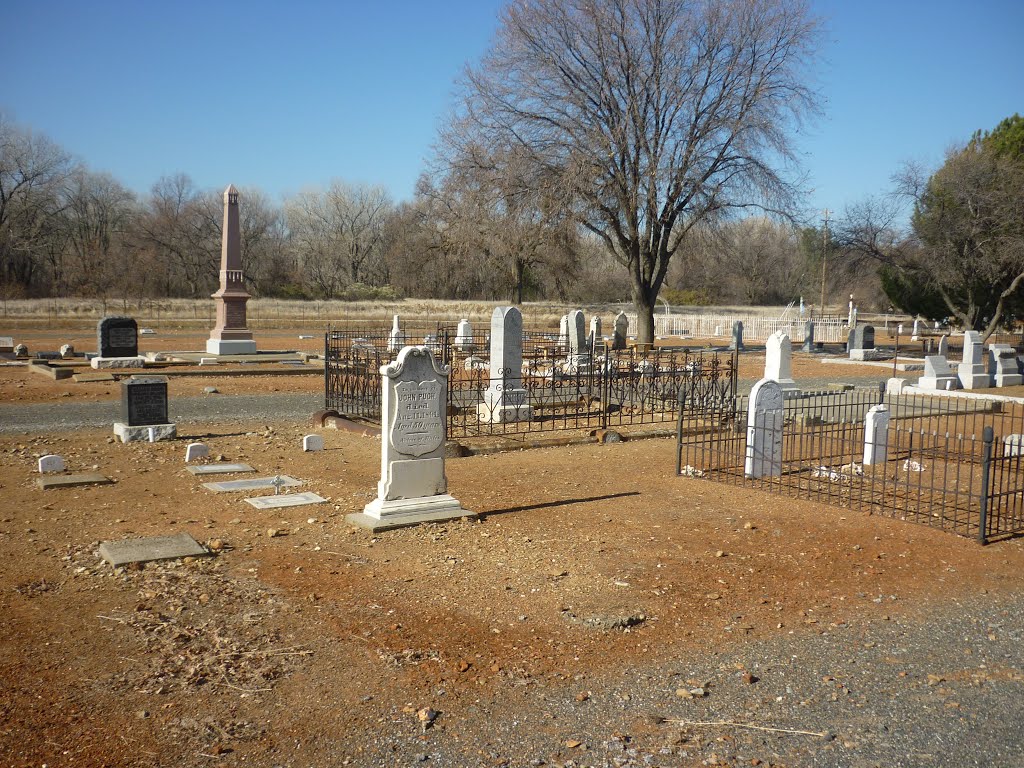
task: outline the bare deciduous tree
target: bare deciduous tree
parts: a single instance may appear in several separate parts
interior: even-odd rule
[[[567,202],[579,222],[601,239],[610,253],[629,270],[641,342],[653,341],[653,310],[672,258],[686,234],[699,223],[749,205],[782,210],[792,202],[796,188],[777,167],[793,160],[789,128],[815,109],[815,95],[807,83],[806,69],[813,59],[818,27],[801,0],[524,0],[506,7],[496,41],[479,66],[466,71],[464,101],[457,117],[460,132],[482,146],[519,149],[552,193]]]

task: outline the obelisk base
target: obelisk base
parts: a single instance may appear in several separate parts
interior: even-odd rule
[[[462,508],[458,500],[446,493],[434,496],[389,500],[377,498],[365,507],[362,513],[348,514],[345,519],[350,524],[376,532],[416,525],[427,522],[437,522],[460,518],[476,519],[478,515]]]
[[[206,353],[220,355],[245,355],[257,353],[257,348],[255,340],[229,339],[221,339],[211,338],[207,340],[206,347]]]

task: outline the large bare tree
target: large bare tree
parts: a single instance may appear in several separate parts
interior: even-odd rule
[[[579,223],[599,237],[613,257],[628,269],[639,319],[638,340],[653,341],[653,310],[673,255],[688,232],[700,222],[751,206],[783,211],[792,204],[796,189],[786,172],[795,166],[791,137],[793,127],[815,110],[816,95],[809,83],[808,68],[814,60],[819,27],[802,0],[523,0],[506,6],[496,40],[479,65],[467,70],[461,105],[455,118],[463,135],[483,146],[518,149],[535,168],[535,176],[570,206]]]

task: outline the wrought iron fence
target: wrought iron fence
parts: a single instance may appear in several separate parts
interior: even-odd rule
[[[876,514],[922,523],[986,542],[995,537],[1024,534],[1024,406],[998,401],[891,395],[874,389],[821,394],[784,402],[781,474],[752,480],[746,473],[748,396],[706,407],[681,408],[678,424],[677,474],[766,490]],[[865,443],[865,415],[873,405],[886,405],[891,418],[884,443]],[[875,463],[865,463],[865,448],[877,448],[885,456]]]
[[[448,380],[447,437],[506,435],[543,431],[608,428],[675,422],[679,403],[728,401],[736,394],[738,364],[736,353],[726,356],[682,349],[610,349],[603,341],[591,339],[587,346],[570,354],[567,339],[551,333],[524,332],[521,374],[491,368],[488,334],[479,332],[460,338],[455,326],[442,324],[425,337],[436,356],[452,369]],[[389,333],[329,329],[325,335],[325,408],[379,423],[381,419],[381,366],[393,360],[398,350],[389,351]]]

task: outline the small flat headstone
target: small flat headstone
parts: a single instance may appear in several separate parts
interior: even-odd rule
[[[65,461],[60,455],[47,455],[41,457],[38,461],[38,470],[40,474],[63,472],[65,469]]]
[[[187,470],[194,475],[205,475],[235,473],[253,472],[255,471],[250,465],[242,463],[221,463],[219,464],[196,465],[186,467]]]
[[[209,456],[209,448],[205,444],[196,442],[187,444],[185,458],[186,463]]]
[[[277,487],[289,487],[300,486],[303,482],[286,475],[228,481],[203,483],[203,487],[215,492],[235,492]]]
[[[44,490],[55,488],[72,487],[78,486],[111,484],[113,481],[101,474],[96,472],[65,475],[57,475],[49,477],[41,477],[37,479],[37,485]]]
[[[219,365],[219,359],[211,357],[201,357],[199,361],[199,366]]]
[[[304,492],[304,493],[256,497],[244,499],[246,502],[258,509],[266,509],[324,503],[326,499],[312,492]]]
[[[322,436],[314,434],[304,436],[303,441],[303,452],[314,452],[324,450],[324,441]]]
[[[73,374],[72,378],[77,383],[111,382],[116,381],[115,375],[108,373],[88,373],[82,372]]]
[[[127,564],[194,556],[207,556],[211,554],[191,536],[184,532],[171,536],[153,537],[127,540],[116,542],[101,542],[99,549],[100,556],[116,568]]]

